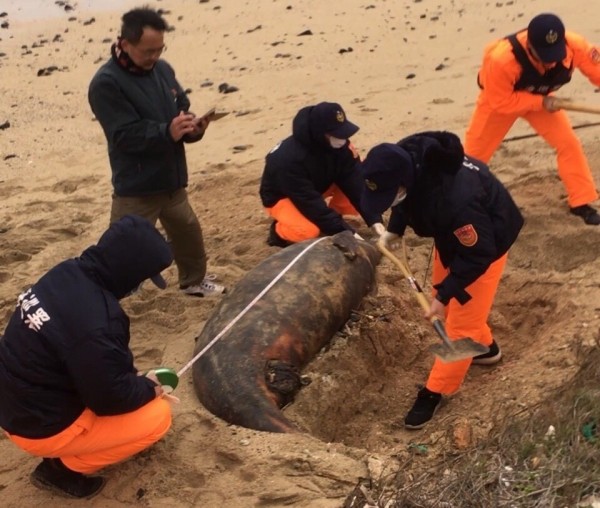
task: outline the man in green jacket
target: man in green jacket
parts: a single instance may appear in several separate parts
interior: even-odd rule
[[[206,276],[207,260],[200,223],[189,202],[187,194],[188,176],[184,143],[197,142],[202,138],[209,122],[208,118],[197,117],[189,111],[190,103],[171,66],[159,58],[165,49],[164,38],[167,24],[157,11],[147,8],[136,8],[124,14],[122,20],[121,35],[113,46],[111,59],[100,67],[90,83],[88,97],[90,105],[106,136],[112,175],[113,193],[110,223],[115,222],[127,213],[145,217],[154,224],[160,219],[172,246],[174,258],[178,268],[180,289],[186,294],[194,296],[210,296],[224,293],[226,289]]]

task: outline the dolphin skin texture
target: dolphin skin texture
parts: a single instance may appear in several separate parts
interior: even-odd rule
[[[345,323],[364,297],[375,285],[375,269],[381,255],[373,244],[356,239],[349,231],[291,245],[266,259],[251,271],[222,299],[196,339],[194,363],[192,368],[194,388],[201,403],[213,414],[230,423],[257,430],[275,432],[295,432],[300,431],[282,413],[281,408],[291,402],[301,385],[300,372]]]

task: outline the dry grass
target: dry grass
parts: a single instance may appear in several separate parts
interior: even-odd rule
[[[586,506],[580,502],[588,496],[600,495],[600,334],[596,347],[580,352],[580,370],[573,379],[534,408],[528,408],[518,414],[505,415],[496,423],[487,440],[467,452],[445,456],[425,470],[410,457],[393,475],[378,481],[364,481],[346,501],[345,508],[383,507],[388,508],[464,508],[494,507],[521,508],[556,508]]]

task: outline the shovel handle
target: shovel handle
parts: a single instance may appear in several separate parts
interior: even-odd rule
[[[569,99],[554,98],[554,102],[555,106],[565,110],[584,112],[598,114],[600,114],[600,107],[596,106],[592,106],[568,100]]]
[[[379,250],[390,260],[399,267],[411,286],[415,291],[415,295],[419,303],[426,313],[430,313],[430,305],[420,286],[412,274],[408,266],[383,245],[383,243],[380,239],[377,243]],[[451,342],[446,332],[442,321],[437,316],[432,316],[430,320],[435,330],[439,336],[446,345],[451,345]]]

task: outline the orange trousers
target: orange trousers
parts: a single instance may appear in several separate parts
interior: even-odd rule
[[[317,238],[320,234],[320,229],[299,211],[289,198],[283,198],[276,203],[273,207],[265,208],[268,215],[273,218],[276,222],[275,230],[281,238],[290,242],[299,242],[310,239]],[[357,215],[359,214],[343,192],[334,184],[322,195],[327,202],[328,206],[342,215]]]
[[[507,259],[507,253],[489,266],[485,273],[465,289],[472,297],[466,304],[462,305],[453,298],[446,307],[445,329],[450,339],[455,340],[465,337],[470,337],[475,341],[489,347],[493,340],[492,333],[487,323],[488,318]],[[426,385],[429,390],[447,395],[456,392],[460,387],[466,375],[471,363],[471,359],[447,363],[443,362],[436,357]],[[443,267],[436,249],[434,259],[432,279],[433,284],[438,284],[446,277],[448,270]]]
[[[555,150],[557,157],[558,174],[567,192],[569,207],[575,207],[590,203],[599,198],[586,156],[565,112],[559,111],[552,113],[545,110],[525,113],[524,115],[510,114],[500,114],[493,110],[485,98],[485,93],[481,93],[466,133],[464,145],[465,153],[487,164],[509,130],[518,117],[527,121],[536,132]]]
[[[171,424],[171,410],[169,402],[161,398],[157,398],[135,411],[117,416],[97,416],[90,409],[85,409],[78,419],[66,429],[51,437],[39,439],[31,439],[9,434],[9,439],[24,451],[36,456],[50,458],[59,458],[71,470],[86,474],[93,473],[106,466],[124,460],[149,447],[165,435]]]

